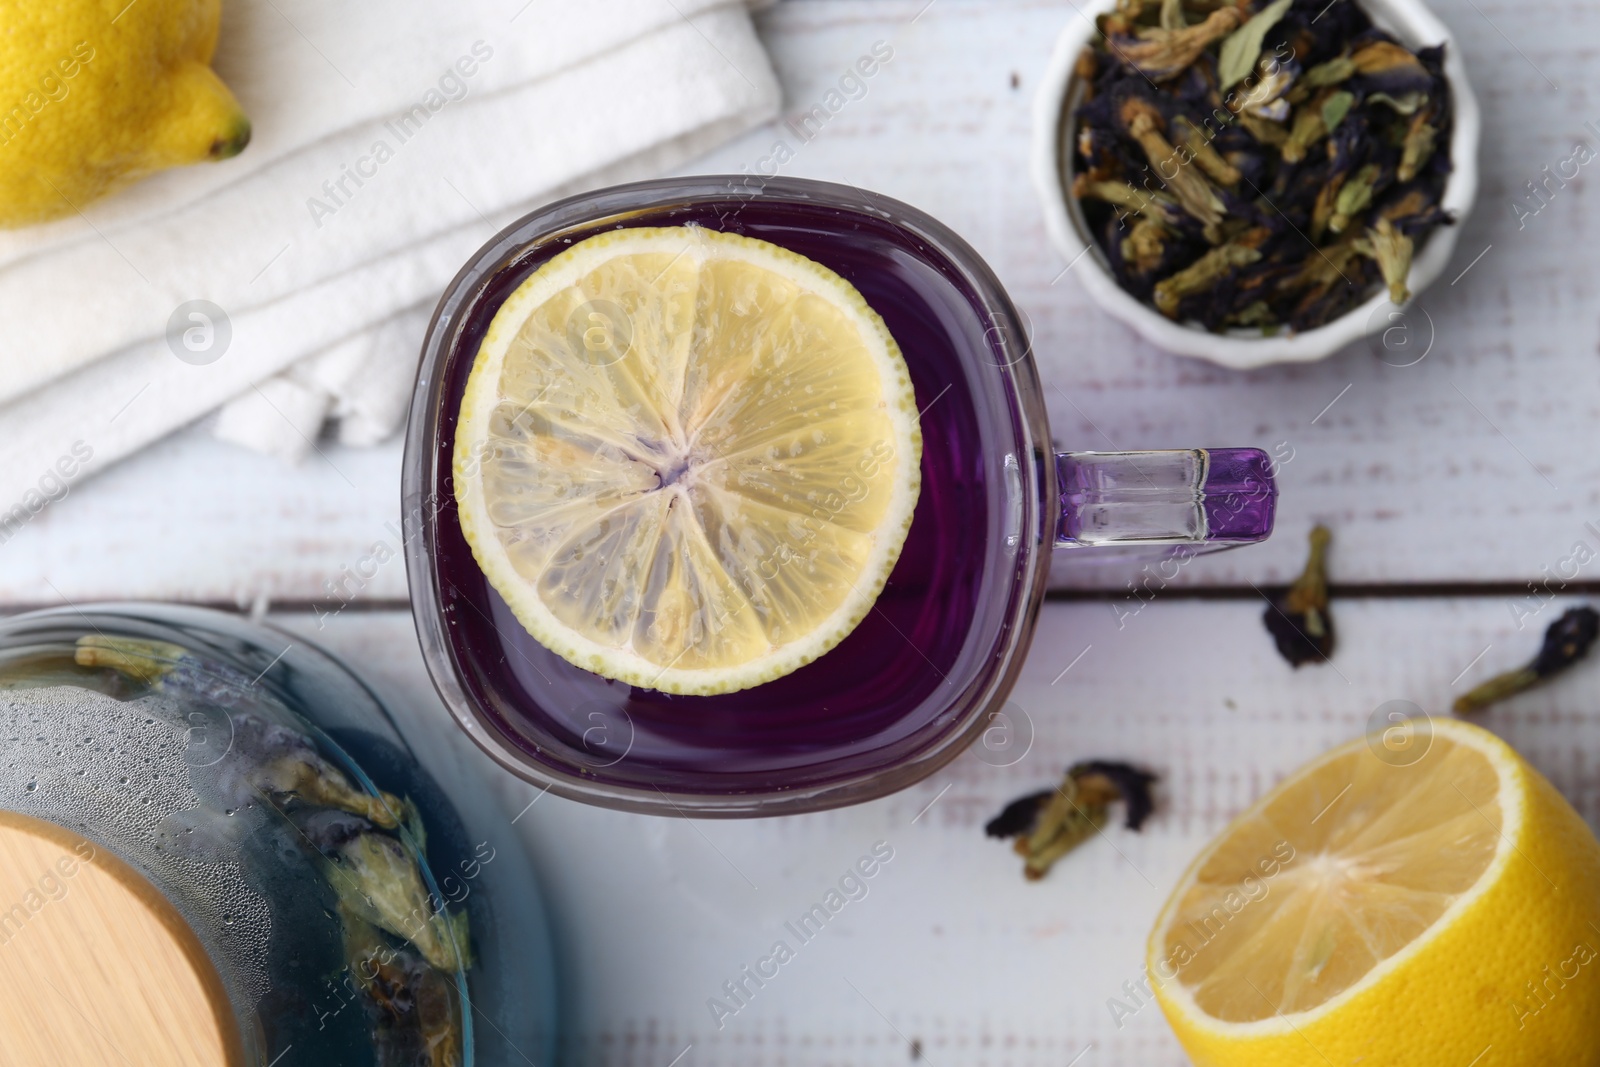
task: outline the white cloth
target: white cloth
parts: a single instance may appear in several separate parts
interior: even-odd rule
[[[288,456],[309,447],[325,415],[339,415],[344,439],[365,444],[388,435],[402,416],[424,322],[440,292],[464,260],[504,224],[557,194],[668,169],[777,113],[780,90],[749,19],[745,0],[387,0],[228,0],[217,67],[252,117],[256,137],[236,160],[161,174],[52,225],[0,234],[0,501],[13,501],[79,439],[92,446],[97,469],[226,404],[217,430],[233,439]],[[201,366],[177,358],[167,337],[175,310],[191,300],[209,300],[226,313],[232,338],[222,356]]]

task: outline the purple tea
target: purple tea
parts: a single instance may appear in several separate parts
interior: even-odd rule
[[[855,285],[888,326],[904,352],[923,415],[922,491],[905,547],[873,611],[841,644],[814,662],[780,679],[740,692],[711,697],[675,696],[627,685],[579,669],[533,640],[482,575],[455,521],[453,497],[441,496],[436,552],[440,589],[454,652],[472,688],[503,732],[539,759],[553,736],[569,746],[568,758],[603,779],[725,791],[770,786],[776,776],[796,787],[820,783],[911,742],[951,705],[950,687],[964,685],[985,651],[966,647],[982,604],[986,572],[1006,565],[996,554],[998,499],[984,459],[1012,448],[1011,412],[975,404],[968,368],[998,361],[988,318],[953,266],[940,263],[893,222],[827,207],[731,200],[726,204],[668,208],[629,217],[628,226],[695,225],[767,240],[824,264]],[[444,422],[435,459],[441,480],[450,478],[454,419],[477,346],[502,301],[541,264],[568,245],[554,240],[494,280],[474,306],[451,352],[443,400]]]

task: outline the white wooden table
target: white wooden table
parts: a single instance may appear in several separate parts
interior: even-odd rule
[[[1438,0],[1458,39],[1486,115],[1483,186],[1477,211],[1463,224],[1457,264],[1422,298],[1437,334],[1422,363],[1392,367],[1359,345],[1319,365],[1236,374],[1160,353],[1097,311],[1046,245],[1026,173],[1033,84],[1062,25],[1077,17],[1069,0],[790,0],[760,17],[793,113],[810,109],[859,55],[886,41],[895,50],[864,98],[853,101],[812,142],[780,126],[753,133],[696,166],[695,171],[754,169],[784,139],[796,152],[784,172],[859,184],[919,205],[967,237],[997,270],[1033,324],[1058,443],[1083,448],[1255,445],[1293,451],[1281,475],[1280,535],[1268,545],[1193,563],[1135,617],[1117,611],[1127,573],[1074,574],[1045,613],[1015,704],[1031,722],[1036,738],[1023,761],[1002,771],[969,756],[912,790],[844,812],[758,823],[694,823],[620,816],[547,797],[510,827],[510,817],[534,794],[517,785],[508,799],[507,833],[523,833],[545,873],[566,974],[564,989],[573,1062],[661,1066],[904,1063],[1129,1066],[1185,1062],[1153,1006],[1117,1027],[1106,1003],[1140,973],[1143,939],[1159,903],[1191,855],[1243,805],[1322,748],[1359,733],[1378,704],[1403,698],[1442,714],[1454,693],[1529,656],[1565,600],[1516,628],[1531,583],[1584,542],[1600,554],[1600,236],[1586,221],[1597,197],[1585,172],[1520,228],[1512,202],[1579,140],[1595,146],[1600,107],[1592,56],[1600,16],[1582,0]],[[309,609],[325,601],[324,584],[384,540],[397,517],[400,447],[336,449],[296,470],[220,445],[192,429],[72,490],[0,550],[0,605],[5,611],[88,599],[164,598],[217,605],[272,604],[276,621],[320,639],[357,662],[402,708],[416,730],[438,734],[440,758],[479,760],[444,724],[414,649],[401,562],[388,563],[351,608],[319,632]],[[1161,772],[1160,811],[1144,833],[1096,840],[1066,861],[1045,882],[1026,884],[1006,847],[982,837],[981,826],[1006,800],[1052,782],[1067,762],[1096,757],[1132,758]],[[1600,661],[1494,711],[1484,721],[1510,738],[1595,822],[1600,821]],[[1303,559],[1304,533],[1315,520],[1331,525],[1340,643],[1333,665],[1293,672],[1272,652],[1256,588],[1291,578]],[[896,851],[866,897],[852,905],[719,1031],[705,1006],[858,856],[885,840]],[[1600,557],[1567,582],[1568,595],[1600,591]],[[1239,649],[1236,660],[1210,651],[1220,637]]]

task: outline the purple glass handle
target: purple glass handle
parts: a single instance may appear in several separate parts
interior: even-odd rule
[[[1265,540],[1272,530],[1277,494],[1272,461],[1264,451],[1250,448],[1128,452],[1072,452],[1055,454],[1061,509],[1055,544],[1059,547],[1083,547],[1114,544],[1203,545],[1198,551],[1212,551]]]

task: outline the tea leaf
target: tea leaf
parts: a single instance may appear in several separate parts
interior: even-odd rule
[[[1287,13],[1294,0],[1277,0],[1263,9],[1222,42],[1219,59],[1219,72],[1220,88],[1224,91],[1246,78],[1255,67],[1261,51],[1266,33]]]
[[[1329,97],[1322,105],[1322,119],[1328,133],[1332,133],[1347,115],[1354,103],[1354,95],[1347,91],[1340,91]]]
[[[1356,66],[1348,56],[1341,56],[1310,69],[1299,79],[1299,85],[1309,90],[1330,86],[1346,80],[1356,72]]]

